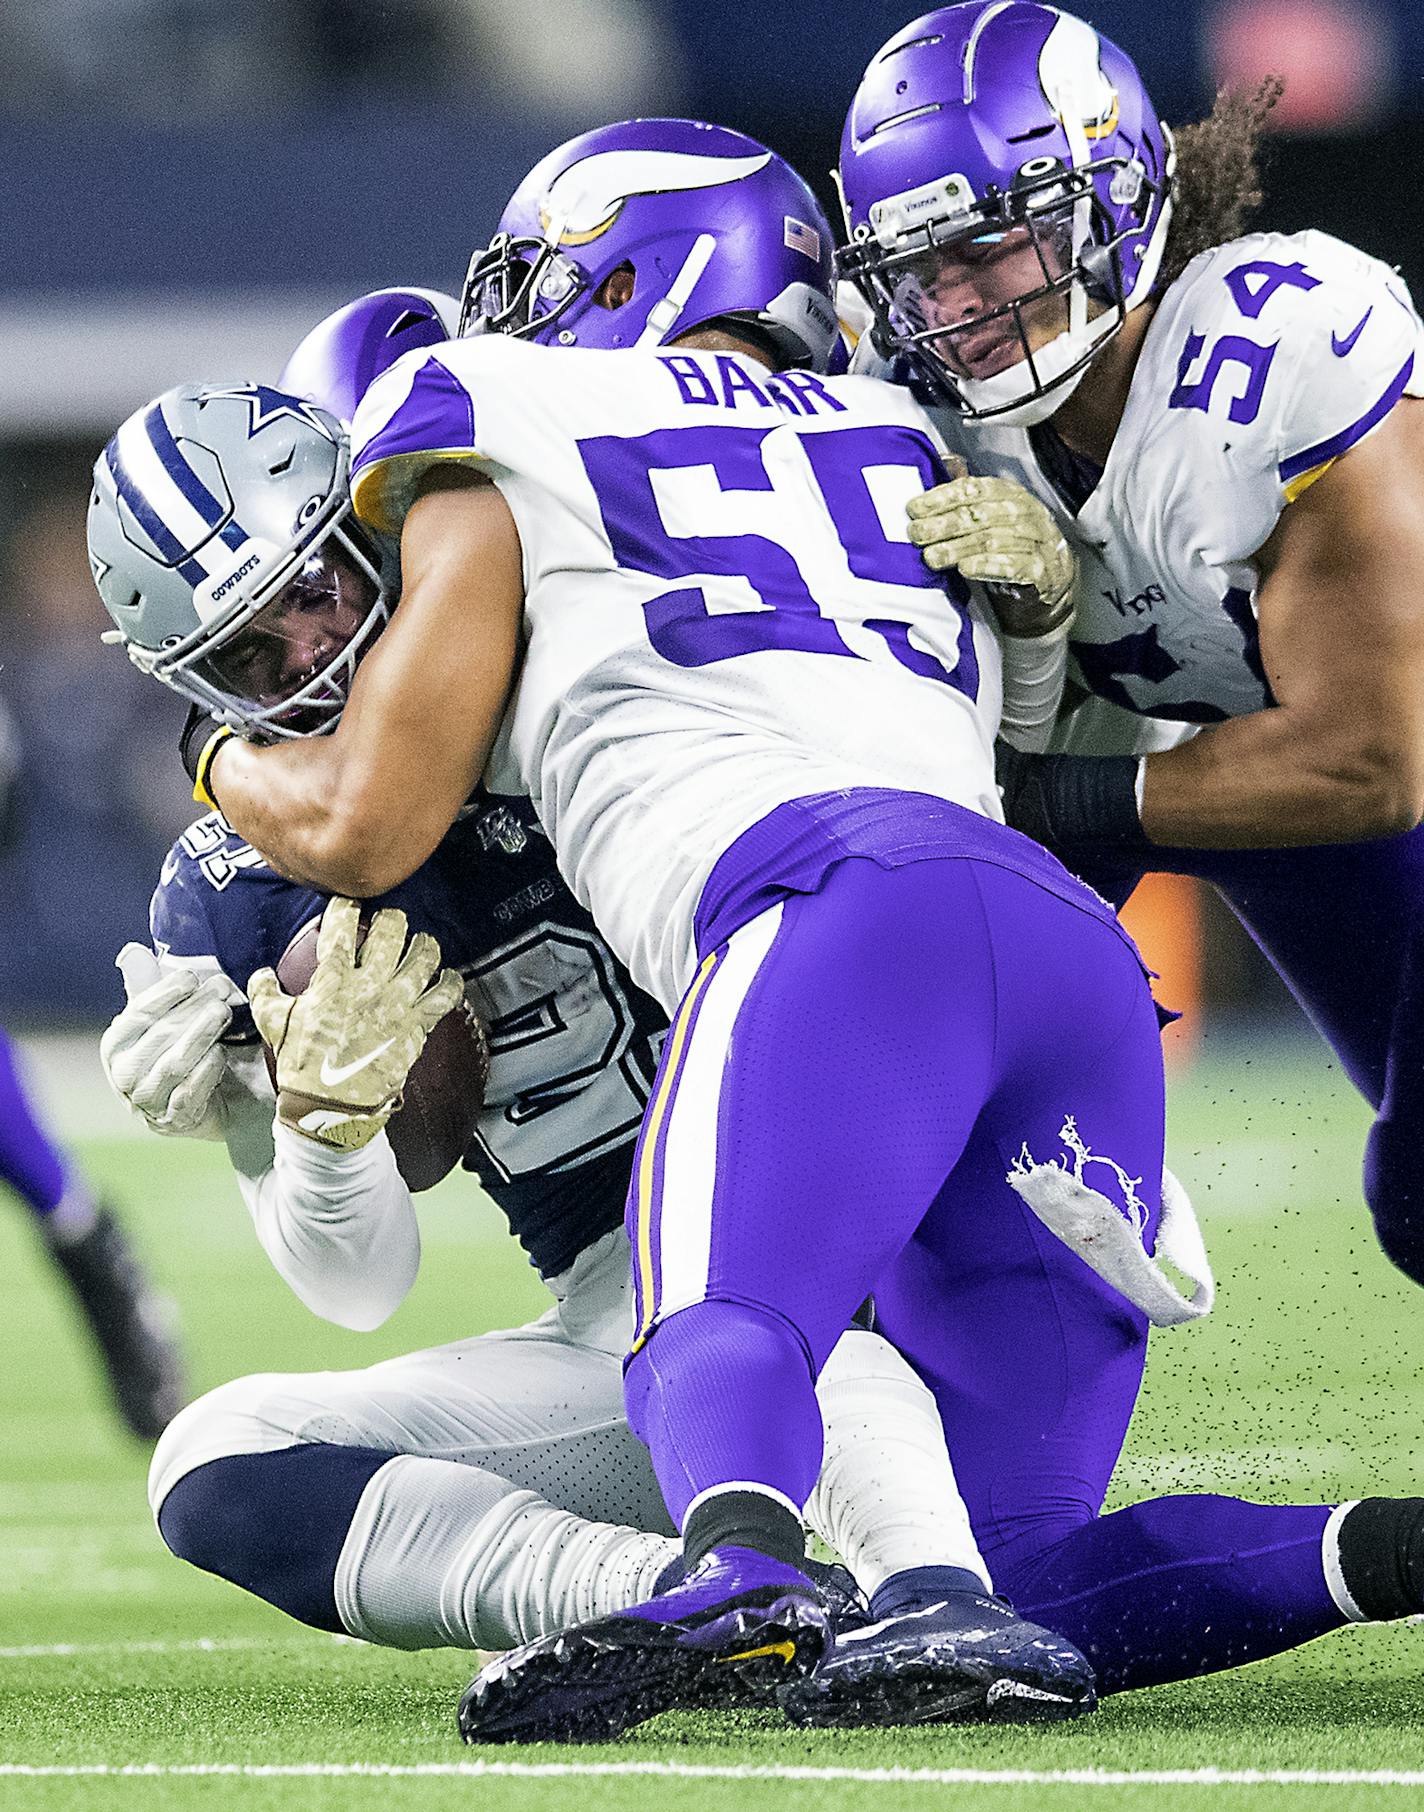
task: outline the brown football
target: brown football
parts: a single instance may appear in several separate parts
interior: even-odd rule
[[[457,1165],[470,1144],[483,1103],[489,1068],[489,1047],[482,1025],[467,1005],[461,1004],[435,1025],[407,1078],[400,1105],[386,1129],[401,1175],[412,1193],[430,1189]],[[299,994],[307,987],[315,968],[319,918],[313,918],[294,935],[276,966],[277,977],[288,993]],[[268,1070],[275,1084],[275,1057],[264,1047]],[[362,911],[362,935],[371,915]]]

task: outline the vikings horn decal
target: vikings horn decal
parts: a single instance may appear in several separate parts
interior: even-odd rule
[[[1039,81],[1057,117],[1062,121],[1074,151],[1074,163],[1084,161],[1075,142],[1080,132],[1087,141],[1103,138],[1116,128],[1119,112],[1119,96],[1101,68],[1099,35],[1087,22],[1067,14],[1060,14],[1039,55]]]
[[[703,156],[691,153],[614,149],[582,159],[560,174],[540,201],[540,217],[546,233],[558,227],[558,244],[583,245],[595,240],[612,225],[625,201],[629,196],[711,188],[753,175],[769,164],[770,152],[740,157]]]

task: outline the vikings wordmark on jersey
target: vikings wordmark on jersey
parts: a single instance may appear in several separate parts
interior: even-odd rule
[[[1077,619],[1071,647],[1079,680],[1092,695],[1137,716],[1201,726],[1272,704],[1258,649],[1253,557],[1269,538],[1283,511],[1341,455],[1379,425],[1402,396],[1424,394],[1424,369],[1416,369],[1422,326],[1399,274],[1327,234],[1311,231],[1294,235],[1252,234],[1200,255],[1159,301],[1134,372],[1127,407],[1100,479],[1076,512],[1048,474],[1042,429],[964,423],[947,410],[934,412],[941,432],[979,469],[1018,480],[1053,509],[1078,558]],[[1152,748],[1150,725],[1137,727],[1132,752]]]

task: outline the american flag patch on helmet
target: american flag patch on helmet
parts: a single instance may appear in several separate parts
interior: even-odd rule
[[[802,253],[818,263],[821,255],[821,236],[816,229],[790,216],[785,216],[784,221],[784,236],[786,246]]]

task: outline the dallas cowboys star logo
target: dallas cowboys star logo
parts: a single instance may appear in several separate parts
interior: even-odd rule
[[[310,404],[267,385],[254,385],[208,391],[206,400],[229,398],[245,401],[249,407],[248,439],[252,438],[263,429],[284,417],[312,426],[326,438],[331,438],[329,429]]]

